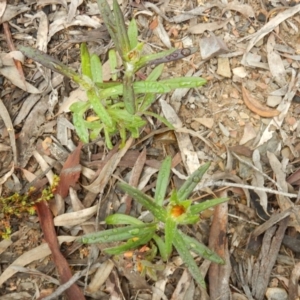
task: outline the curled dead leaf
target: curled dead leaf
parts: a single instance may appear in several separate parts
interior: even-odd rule
[[[242,89],[243,99],[247,107],[253,112],[262,117],[271,118],[276,116],[280,114],[280,113],[281,112],[276,109],[272,109],[268,107],[263,105],[257,100],[253,97],[251,95],[247,89],[243,86],[242,85]]]

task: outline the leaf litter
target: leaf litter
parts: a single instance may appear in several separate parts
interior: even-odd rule
[[[120,1],[127,21],[134,17],[138,23],[140,36],[152,52],[174,46],[182,49],[184,35],[190,37],[193,47],[200,47],[191,57],[169,63],[163,74],[164,78],[195,73],[207,79],[208,83],[200,89],[186,89],[160,99],[152,108],[164,115],[175,127],[176,140],[164,143],[155,137],[163,127],[159,121],[149,117],[140,140],[129,140],[124,148],[119,151],[117,135],[114,141],[116,147],[110,152],[106,151],[102,138],[77,149],[78,140],[71,125],[58,135],[58,130],[70,122],[69,108],[72,103],[85,100],[85,95],[71,83],[64,83],[62,75],[52,73],[8,47],[8,36],[4,34],[1,43],[1,102],[5,107],[1,112],[1,141],[3,145],[0,174],[2,195],[12,194],[9,183],[15,174],[23,185],[49,168],[56,174],[66,174],[66,159],[60,159],[52,152],[38,152],[38,139],[53,136],[67,154],[77,150],[77,156],[68,167],[71,177],[61,176],[63,191],[49,205],[56,216],[47,213],[43,227],[45,239],[53,245],[64,244],[67,261],[62,260],[57,247],[51,249],[58,272],[77,258],[85,262],[74,270],[76,275],[87,266],[98,269],[86,276],[85,290],[86,299],[100,297],[127,299],[134,297],[138,299],[218,299],[228,299],[239,296],[249,299],[271,299],[276,293],[295,300],[298,289],[299,257],[291,245],[299,239],[298,197],[299,181],[299,158],[300,144],[298,122],[291,123],[299,114],[299,104],[293,102],[299,95],[299,54],[300,44],[298,33],[300,3],[295,2],[294,6],[287,7],[278,2],[267,3],[252,0],[245,4],[239,1],[203,3],[172,0],[162,4]],[[117,190],[115,184],[121,179],[151,193],[155,187],[156,173],[165,153],[180,158],[173,168],[172,185],[180,186],[185,177],[207,160],[212,161],[212,166],[193,198],[212,198],[222,193],[230,193],[231,200],[212,211],[213,217],[202,217],[201,223],[186,229],[200,241],[207,241],[227,262],[225,266],[209,265],[199,257],[197,262],[210,279],[207,291],[193,284],[178,255],[174,252],[164,271],[157,271],[158,281],[143,277],[136,269],[137,252],[130,261],[123,258],[108,260],[99,250],[95,260],[89,256],[93,249],[74,243],[78,235],[104,229],[103,220],[109,213],[126,211],[142,218],[150,217],[139,206]],[[1,22],[7,22],[14,45],[31,45],[56,57],[63,62],[78,68],[79,46],[69,37],[76,36],[76,30],[98,30],[104,35],[90,40],[89,47],[104,59],[109,45],[105,31],[100,31],[103,25],[97,6],[90,2],[74,1],[39,1],[29,4],[12,5],[3,1],[0,6]],[[47,270],[40,265],[49,265],[47,258],[51,253],[47,243],[42,241],[41,231],[30,228],[28,224],[38,224],[36,217],[24,217],[18,220],[19,231],[13,234],[10,241],[1,241],[1,256],[10,255],[15,258],[11,264],[2,259],[3,272],[0,277],[2,295],[12,294],[14,285],[21,297],[26,276],[19,283],[15,274],[18,270],[26,274],[26,270],[14,266],[40,267],[45,275]],[[31,244],[26,245],[20,234],[24,228],[35,233]],[[40,280],[40,295],[50,286],[46,279],[35,273],[34,280]],[[54,105],[53,116],[49,110],[52,91],[58,94],[58,105]],[[66,287],[72,275],[60,274],[61,285]],[[218,45],[211,54],[203,51],[213,44]],[[136,151],[131,162],[126,158],[132,150]],[[22,72],[15,63],[14,59],[23,62]],[[20,167],[28,174],[23,177],[17,172]],[[239,152],[238,158],[230,153],[237,147]],[[271,283],[272,272],[276,273],[277,281]],[[57,125],[58,114],[66,120]],[[280,104],[276,107],[269,107],[275,100]],[[108,69],[105,80],[110,80],[111,74]],[[289,263],[288,250],[295,264]],[[45,214],[48,208],[43,206],[39,209]],[[254,241],[247,236],[251,234],[258,238]],[[26,290],[33,298],[36,292]],[[159,256],[153,264],[160,265]],[[224,239],[215,239],[224,233]],[[53,121],[53,126],[44,126]],[[268,270],[263,275],[259,270]],[[94,11],[89,11],[89,7],[95,7]],[[12,136],[11,128],[16,130]]]

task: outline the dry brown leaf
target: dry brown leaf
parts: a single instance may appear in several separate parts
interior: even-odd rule
[[[268,107],[263,105],[257,100],[253,97],[251,95],[243,85],[242,88],[242,92],[244,101],[247,107],[253,112],[262,117],[271,118],[276,116],[280,114],[280,111],[276,110],[277,109],[272,109]]]
[[[51,254],[50,248],[49,247],[47,243],[45,243],[35,248],[24,253],[20,256],[9,266],[2,273],[0,277],[0,286],[17,272],[16,270],[11,267],[14,265],[25,266],[36,260],[38,260],[42,259]],[[70,242],[74,241],[77,237],[67,236],[59,236],[58,239],[60,245],[64,242]]]
[[[1,0],[0,3],[0,21],[5,11],[7,3],[6,0]]]
[[[99,267],[93,277],[86,290],[86,292],[91,293],[93,293],[100,289],[100,288],[105,282],[113,269],[114,265],[114,264],[111,260],[107,260]]]
[[[201,34],[205,32],[206,31],[214,31],[221,28],[224,28],[229,21],[229,19],[226,20],[222,22],[219,22],[201,23],[194,26],[191,26],[188,30],[189,33],[196,34]]]
[[[92,217],[97,211],[97,205],[94,205],[94,206],[74,212],[62,214],[54,218],[54,225],[57,226],[65,226],[69,227],[70,226],[74,226],[82,223],[86,221]]]

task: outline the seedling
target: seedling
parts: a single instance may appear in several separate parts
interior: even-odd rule
[[[95,139],[103,131],[107,147],[111,149],[113,147],[111,137],[119,132],[121,139],[121,148],[125,143],[128,132],[135,138],[139,137],[141,128],[146,124],[143,115],[154,116],[171,128],[173,127],[167,120],[152,112],[149,109],[156,99],[156,94],[167,93],[176,88],[193,88],[201,86],[206,83],[205,79],[197,77],[187,77],[173,78],[157,81],[163,71],[163,63],[183,58],[195,52],[197,48],[173,49],[150,55],[143,55],[143,43],[138,43],[138,29],[135,20],[131,20],[127,30],[123,15],[116,0],[113,1],[113,12],[110,8],[106,0],[98,0],[100,13],[122,61],[122,66],[117,66],[116,54],[113,49],[109,53],[110,68],[120,70],[120,81],[103,82],[102,63],[97,55],[89,53],[86,43],[81,45],[81,75],[77,72],[48,55],[32,48],[22,46],[18,47],[24,54],[48,68],[69,78],[78,84],[86,91],[88,102],[76,102],[70,108],[73,113],[73,122],[78,136],[84,143],[88,143],[90,138]],[[141,68],[150,65],[157,66],[145,79],[138,81],[135,75]],[[116,72],[111,75],[116,80]]]
[[[169,181],[171,166],[171,157],[167,157],[163,162],[158,175],[155,194],[153,198],[145,194],[139,190],[125,183],[119,183],[118,187],[131,196],[152,214],[154,218],[152,222],[146,223],[132,216],[121,214],[115,214],[111,215],[106,218],[106,223],[110,225],[126,225],[86,235],[81,238],[81,242],[89,244],[94,243],[124,242],[117,246],[105,248],[105,252],[112,255],[117,255],[146,244],[152,239],[156,244],[163,260],[167,261],[171,254],[174,246],[183,261],[187,266],[191,274],[197,283],[205,288],[205,282],[193,257],[191,251],[202,257],[216,263],[223,264],[224,260],[203,244],[186,234],[178,228],[181,225],[188,225],[197,223],[200,219],[200,212],[224,202],[228,200],[227,198],[219,198],[202,202],[198,204],[193,204],[193,200],[188,198],[207,170],[210,164],[206,163],[193,173],[186,181],[178,191],[173,190],[168,200],[168,205],[164,204]]]

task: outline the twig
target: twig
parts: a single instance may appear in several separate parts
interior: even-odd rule
[[[242,163],[248,166],[253,169],[257,172],[259,173],[270,181],[275,185],[276,185],[279,190],[283,190],[282,189],[278,183],[269,176],[257,168],[257,167],[243,159],[239,156],[233,152],[232,151],[232,155],[236,158]]]
[[[55,292],[48,296],[44,298],[41,299],[46,300],[51,300],[58,299],[58,297],[68,289],[81,277],[87,272],[89,268],[85,268],[85,269],[81,271],[74,274],[67,282],[63,284],[59,287],[57,288]]]
[[[236,187],[246,189],[262,191],[273,194],[280,195],[287,197],[293,198],[297,198],[297,194],[286,193],[284,192],[278,191],[271,189],[262,187],[258,187],[249,185],[238,184],[229,182],[217,181],[218,182],[212,181],[206,181],[205,183],[201,184],[201,183],[197,186],[197,190],[202,189],[206,187],[215,186],[221,186]]]

